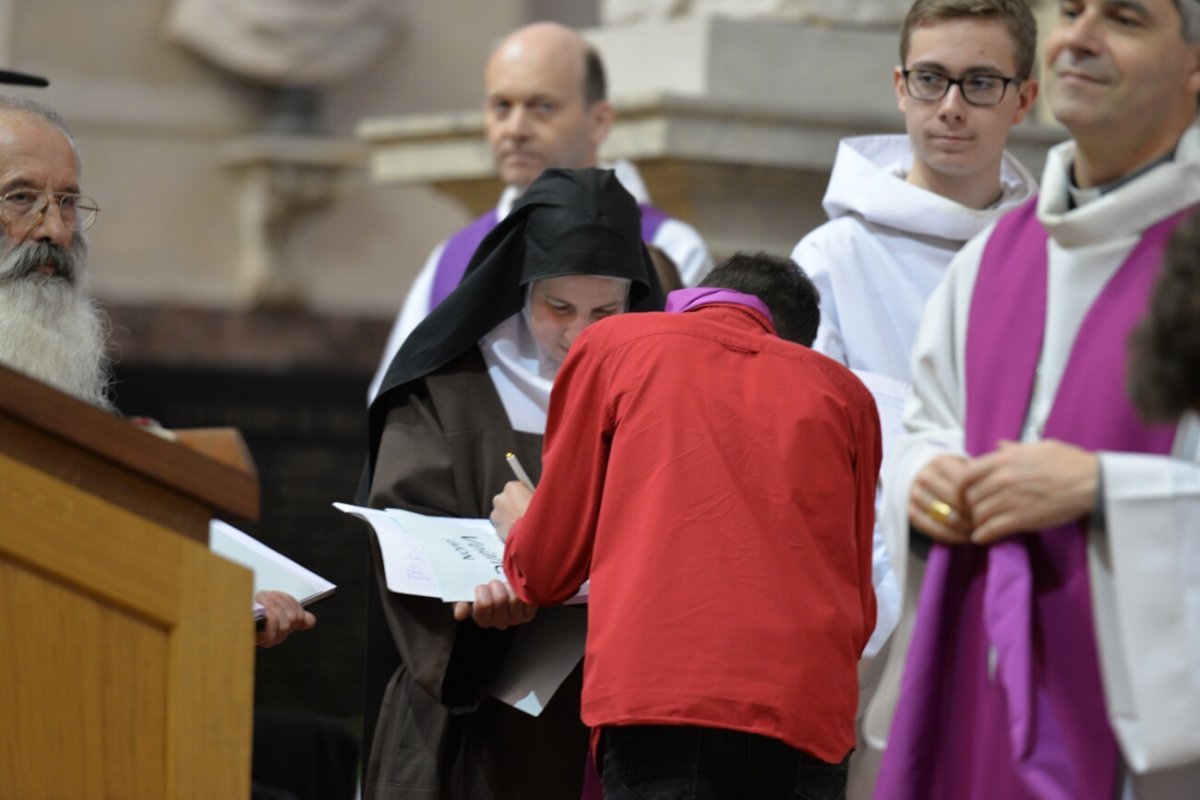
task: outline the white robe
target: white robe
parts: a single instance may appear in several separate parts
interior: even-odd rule
[[[1170,457],[1100,452],[1106,527],[1092,531],[1089,541],[1090,577],[1108,714],[1126,762],[1134,773],[1153,773],[1133,778],[1137,797],[1175,797],[1174,791],[1200,775],[1200,525],[1200,421],[1191,413],[1181,423]],[[1074,144],[1069,141],[1050,150],[1037,215],[1049,233],[1047,319],[1037,387],[1028,414],[1027,431],[1046,419],[1076,333],[1087,310],[1149,226],[1200,201],[1200,121],[1181,138],[1175,158],[1087,204],[1068,212],[1067,197]],[[866,718],[867,737],[879,747],[886,741],[907,649],[923,564],[909,557],[908,495],[916,475],[939,453],[964,453],[964,352],[971,295],[989,230],[964,246],[927,304],[912,355],[913,388],[904,414],[908,436],[901,438],[884,467],[882,524],[904,593],[904,614],[892,645],[896,653]],[[1183,768],[1170,775],[1152,772],[1169,767]]]
[[[391,330],[377,370],[368,389],[368,405],[376,395],[391,361],[407,337],[432,310],[429,303],[437,267],[448,240],[443,240],[432,251],[411,286]],[[711,270],[713,263],[710,253],[696,230],[680,220],[668,217],[658,228],[651,243],[658,247],[672,260],[685,286],[694,286]],[[611,164],[601,165],[615,170],[618,180],[639,204],[651,202],[649,193],[637,169],[631,162],[619,160]],[[496,208],[498,221],[506,218],[519,194],[515,187],[507,187],[502,193]]]
[[[943,277],[952,258],[963,245],[1014,206],[1031,198],[1036,190],[1036,179],[1013,157],[1005,153],[1001,169],[1001,198],[994,206],[979,211],[905,181],[914,157],[906,135],[852,137],[841,141],[823,204],[831,220],[802,238],[791,255],[815,283],[821,294],[821,320],[814,348],[850,367],[909,382],[909,354],[926,300]]]
[[[840,143],[823,204],[831,220],[803,237],[792,253],[793,260],[810,276],[820,293],[821,321],[813,348],[850,367],[909,383],[909,354],[925,302],[944,275],[951,260],[963,244],[1016,205],[1031,198],[1036,190],[1036,180],[1016,159],[1005,153],[1001,169],[1001,198],[994,206],[979,211],[905,181],[914,159],[907,135],[850,137]],[[877,524],[873,557],[873,579],[877,600],[877,624],[863,657],[877,655],[899,619],[901,593]]]

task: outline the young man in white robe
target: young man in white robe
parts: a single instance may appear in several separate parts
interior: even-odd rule
[[[892,76],[899,109],[905,118],[907,134],[854,137],[841,141],[823,204],[831,220],[802,238],[791,256],[811,277],[821,294],[821,325],[813,348],[855,369],[909,383],[908,358],[924,304],[961,246],[1008,210],[1032,197],[1037,188],[1033,176],[1004,149],[1011,128],[1026,118],[1038,93],[1033,75],[1037,26],[1026,0],[917,0],[908,12],[900,34],[900,61]],[[900,591],[879,535],[875,544],[874,577],[879,605],[878,625],[863,658],[875,657],[898,620]]]
[[[892,660],[866,720],[868,736],[888,742],[876,797],[1157,798],[1192,796],[1200,778],[1200,650],[1200,463],[1200,427],[1193,412],[1172,429],[1140,425],[1124,391],[1126,339],[1144,310],[1170,230],[1200,202],[1200,0],[1061,0],[1045,53],[1050,108],[1073,138],[1050,152],[1039,196],[966,245],[927,304],[912,356],[913,388],[905,413],[907,431],[885,464],[882,523],[905,594]]]
[[[961,246],[1008,210],[1029,199],[1037,189],[1033,175],[1005,149],[1010,130],[1027,116],[1037,95],[1037,81],[1032,77],[1036,50],[1036,23],[1025,0],[916,0],[901,27],[899,63],[892,75],[898,107],[905,119],[906,133],[852,137],[841,141],[823,203],[830,220],[803,237],[791,256],[810,276],[821,293],[821,322],[814,348],[856,370],[877,374],[905,384],[910,381],[909,354],[924,305]],[[901,591],[877,524],[873,550],[873,578],[877,600],[877,626],[864,653],[860,713],[869,702],[888,653],[881,651],[899,620]],[[861,744],[852,761],[851,794],[869,792],[879,755]]]

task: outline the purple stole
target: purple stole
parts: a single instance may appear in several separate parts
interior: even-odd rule
[[[664,311],[671,313],[684,313],[708,304],[719,303],[738,305],[753,309],[766,318],[774,326],[773,315],[765,302],[758,297],[728,289],[712,287],[697,287],[674,290],[667,295]]]
[[[1108,723],[1093,624],[1083,520],[1027,535],[1016,535],[990,547],[934,545],[929,555],[899,701],[876,788],[875,800],[965,800],[970,797],[1003,800],[1066,800],[1115,798],[1120,763],[1116,741]],[[1000,439],[1020,440],[1042,347],[1047,305],[1047,234],[1036,217],[1036,197],[1001,219],[986,245],[970,307],[965,350],[966,448],[974,457],[996,450]],[[1149,228],[1084,316],[1042,435],[1092,450],[1169,454],[1176,427],[1145,425],[1138,420],[1125,391],[1125,352],[1129,333],[1146,310],[1169,234],[1187,212],[1181,212]],[[989,649],[994,648],[994,676],[989,678]]]
[[[603,800],[603,783],[592,753],[590,749],[585,760],[583,786],[580,800]]]
[[[450,237],[438,261],[432,285],[429,307],[430,311],[442,302],[461,282],[471,258],[485,237],[495,228],[499,221],[496,210],[492,209]],[[650,242],[668,215],[651,204],[639,204],[642,213],[641,230],[643,241]]]

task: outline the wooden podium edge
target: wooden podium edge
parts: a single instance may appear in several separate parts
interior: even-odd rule
[[[213,458],[197,449],[156,436],[109,412],[76,399],[21,373],[0,365],[0,411],[78,447],[98,455],[211,507],[218,512],[250,521],[258,517],[260,500],[257,474],[242,441],[244,463],[236,467]]]

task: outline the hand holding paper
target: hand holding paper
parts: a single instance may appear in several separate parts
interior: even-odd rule
[[[503,629],[530,621],[536,612],[536,607],[522,602],[508,583],[500,580],[494,580],[476,587],[474,603],[460,602],[455,604],[454,614],[459,622],[471,617],[479,627]],[[502,492],[493,498],[493,509],[490,519],[500,539],[505,541],[512,526],[525,512],[533,496],[534,487],[514,454],[509,452],[506,457],[519,481],[509,481]]]
[[[521,603],[502,580],[502,544],[488,520],[430,517],[397,509],[379,510],[336,502],[334,506],[369,523],[380,547],[387,589],[398,593],[437,598],[454,603],[455,615],[460,621],[477,612],[481,624],[510,626],[531,620],[534,609]],[[540,713],[555,691],[582,657],[587,617],[576,609],[554,609],[538,611],[537,625],[519,625],[504,665],[488,691],[504,702],[534,716]],[[575,600],[586,603],[586,583]],[[481,599],[480,590],[487,590],[488,596]]]
[[[534,618],[538,607],[526,604],[519,600],[509,584],[500,580],[494,580],[477,586],[474,602],[459,602],[455,604],[454,613],[456,620],[461,621],[471,617],[479,627],[503,629],[528,622]]]
[[[334,502],[335,508],[363,519],[371,525],[380,548],[387,588],[398,593],[439,598],[448,602],[460,601],[470,603],[475,601],[477,587],[503,578],[503,544],[489,520],[426,516],[398,509],[381,510]],[[586,583],[576,598],[578,602],[586,602]]]
[[[316,619],[302,608],[334,593],[337,586],[237,529],[220,520],[212,520],[210,524],[210,549],[217,554],[251,570],[254,575],[254,617],[262,623],[262,630],[256,638],[260,646],[268,647],[282,642],[292,631],[312,628]]]
[[[306,610],[295,598],[285,592],[268,590],[256,592],[254,598],[256,603],[263,607],[262,626],[256,633],[256,645],[265,648],[281,644],[294,631],[312,629],[316,623],[316,616]]]
[[[503,545],[488,520],[426,516],[398,509],[378,510],[335,502],[337,509],[357,516],[371,524],[380,547],[387,588],[393,592],[441,598],[446,601],[474,601],[476,586],[503,577],[502,560]]]

